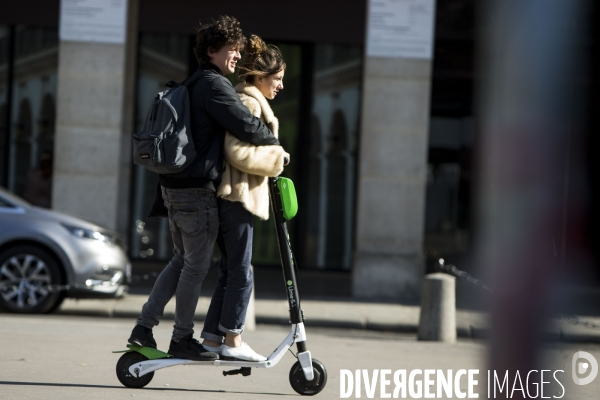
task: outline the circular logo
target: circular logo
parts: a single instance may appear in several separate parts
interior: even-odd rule
[[[595,379],[598,374],[598,363],[594,356],[589,353],[583,351],[579,351],[574,354],[572,361],[572,371],[574,383],[578,385],[586,385],[590,383]],[[583,378],[578,375],[585,375],[589,369],[590,370],[589,375]],[[580,361],[580,359],[585,359],[587,362]]]
[[[293,282],[290,280],[288,280],[287,283],[288,286],[292,286]]]

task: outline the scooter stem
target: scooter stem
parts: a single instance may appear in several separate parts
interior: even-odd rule
[[[280,192],[277,183],[278,178],[269,177],[269,190],[275,225],[277,236],[287,298],[289,304],[290,318],[291,324],[296,324],[304,322],[304,320],[300,306],[300,298],[294,266],[293,255],[289,241],[289,237],[285,220],[283,216],[283,209]]]

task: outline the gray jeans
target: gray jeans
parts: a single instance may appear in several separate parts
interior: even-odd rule
[[[143,307],[137,323],[148,328],[152,328],[159,324],[159,319],[163,314],[165,306],[174,295],[176,299],[175,322],[173,334],[173,340],[177,341],[193,333],[193,318],[198,301],[202,284],[210,267],[212,252],[219,228],[217,201],[214,192],[206,189],[168,189],[162,188],[163,199],[168,210],[169,226],[171,231],[174,247],[174,255],[170,262],[161,273],[157,279],[147,302]]]

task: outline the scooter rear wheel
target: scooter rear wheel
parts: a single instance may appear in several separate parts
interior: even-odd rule
[[[119,380],[123,385],[129,388],[142,388],[148,384],[153,379],[154,371],[138,378],[133,375],[129,372],[129,368],[133,365],[140,362],[148,360],[148,358],[141,354],[134,351],[130,351],[122,355],[118,361],[116,367],[116,373]]]
[[[323,390],[327,381],[327,372],[323,364],[316,359],[312,359],[312,362],[314,377],[312,381],[308,381],[305,376],[299,361],[295,362],[291,369],[289,376],[290,383],[293,389],[299,394],[312,396],[317,394]]]

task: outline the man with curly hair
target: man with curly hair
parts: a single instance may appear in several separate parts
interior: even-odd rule
[[[256,145],[279,145],[278,141],[269,129],[242,104],[232,85],[224,76],[234,72],[237,61],[241,58],[240,53],[246,42],[238,21],[234,17],[222,16],[210,23],[199,26],[194,52],[199,63],[198,70],[184,82],[190,94],[192,135],[197,155],[193,162],[183,171],[179,173],[159,176],[163,199],[168,212],[168,218],[174,246],[174,256],[159,276],[132,332],[129,343],[140,346],[157,347],[151,330],[157,325],[167,303],[174,295],[176,300],[175,323],[172,338],[168,352],[176,357],[200,361],[211,361],[217,359],[218,355],[205,349],[193,336],[193,319],[203,281],[210,267],[212,252],[219,228],[216,192],[225,164],[222,147],[226,130],[243,141]]]

